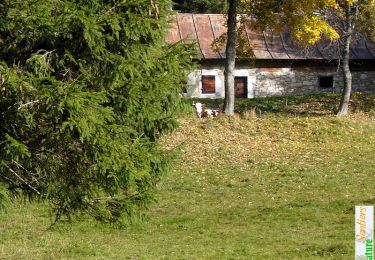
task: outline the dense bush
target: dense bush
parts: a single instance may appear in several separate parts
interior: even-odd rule
[[[181,44],[167,45],[163,42],[168,20],[168,0],[153,1],[145,0],[26,0],[22,1],[2,0],[0,6],[0,187],[0,202],[8,194],[25,194],[32,198],[46,198],[52,205],[57,218],[79,211],[88,212],[104,221],[117,221],[136,212],[152,199],[152,189],[167,164],[167,156],[158,149],[157,140],[161,133],[172,129],[176,126],[175,118],[180,102],[178,85],[184,81],[185,72],[190,66],[191,47]]]

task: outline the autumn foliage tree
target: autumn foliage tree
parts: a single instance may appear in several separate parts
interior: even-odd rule
[[[284,30],[288,28],[296,40],[304,45],[313,45],[323,38],[333,41],[339,50],[340,68],[344,81],[342,96],[338,111],[338,115],[346,115],[348,111],[348,107],[351,93],[352,79],[350,69],[349,54],[354,34],[360,33],[370,38],[374,39],[375,9],[375,0],[294,0],[288,1],[270,0],[248,1],[244,0],[243,3],[249,14],[257,19],[257,24],[261,29],[270,28],[277,30]]]
[[[164,37],[168,22],[170,1],[166,0],[153,1],[145,0],[26,0],[22,1],[4,0],[0,4],[0,202],[16,194],[24,194],[32,198],[46,199],[53,207],[57,220],[76,212],[86,212],[103,221],[119,221],[135,215],[153,199],[153,188],[166,168],[168,156],[161,152],[157,142],[159,135],[176,127],[175,117],[179,107],[179,84],[185,80],[185,71],[190,67],[190,47],[181,44],[165,45]]]
[[[375,0],[291,0],[287,1],[275,0],[241,0],[239,8],[240,12],[248,14],[252,18],[251,22],[254,27],[260,30],[272,29],[278,31],[288,30],[293,36],[296,41],[302,45],[313,45],[323,38],[328,39],[335,43],[339,50],[340,70],[343,76],[344,82],[344,87],[342,92],[342,96],[338,111],[338,115],[346,115],[348,111],[348,107],[351,93],[352,79],[350,69],[349,54],[354,34],[360,33],[372,39],[375,38]],[[225,89],[230,89],[234,88],[234,83],[228,82],[231,87]],[[228,12],[228,22],[232,15]],[[231,96],[230,92],[226,92],[226,96]],[[228,23],[228,31],[227,35],[229,35],[230,28]],[[227,36],[228,43],[232,40]],[[230,62],[230,56],[226,63]],[[232,0],[228,0],[228,2],[235,2]]]

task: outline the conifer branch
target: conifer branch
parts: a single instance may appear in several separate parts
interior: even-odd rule
[[[25,107],[33,105],[42,102],[39,100],[34,100],[36,101],[31,101],[24,104],[21,104],[18,108],[18,110],[20,110]]]
[[[12,173],[26,185],[31,189],[37,193],[39,196],[40,194],[40,192],[35,188],[27,182],[20,176],[11,168],[6,164],[4,164],[7,169]]]

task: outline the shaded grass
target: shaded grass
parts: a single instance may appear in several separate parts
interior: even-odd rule
[[[235,110],[241,113],[253,108],[257,109],[259,113],[279,113],[293,115],[307,115],[305,116],[336,114],[340,99],[342,94],[334,92],[330,92],[328,93],[313,94],[307,95],[294,95],[281,97],[279,96],[264,98],[260,97],[252,99],[240,98],[236,98]],[[353,92],[350,104],[350,112],[367,112],[374,111],[375,105],[375,94],[371,94],[358,92]],[[184,103],[191,105],[192,102],[201,102],[212,108],[217,108],[224,103],[224,99],[198,99],[185,99]]]
[[[71,224],[61,223],[49,229],[51,219],[45,205],[39,203],[14,205],[6,213],[0,215],[0,259],[328,259],[352,259],[354,254],[354,206],[361,204],[375,204],[375,163],[373,158],[375,153],[375,117],[369,114],[358,113],[344,119],[328,115],[316,117],[286,116],[282,113],[274,112],[262,117],[248,120],[235,120],[224,118],[212,120],[199,120],[190,116],[180,119],[180,127],[173,133],[163,137],[162,144],[166,150],[177,148],[180,155],[173,171],[163,177],[158,186],[157,193],[158,202],[148,210],[146,223],[122,229],[99,224],[83,216]]]

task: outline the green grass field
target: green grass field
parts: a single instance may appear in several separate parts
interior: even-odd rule
[[[180,126],[175,132],[163,137],[162,144],[167,150],[175,148],[180,152],[174,169],[164,176],[158,186],[157,194],[158,202],[152,205],[146,215],[148,220],[144,223],[121,229],[99,224],[92,220],[83,218],[74,220],[72,224],[63,223],[50,227],[51,219],[45,205],[36,203],[9,207],[6,213],[0,214],[0,259],[249,259],[354,259],[354,206],[361,204],[375,204],[375,116],[373,112],[357,112],[346,118],[338,118],[330,113],[328,107],[302,104],[290,104],[290,109],[301,111],[312,106],[315,113],[287,113],[271,112],[246,120],[221,118],[202,121],[190,116],[180,118]]]

